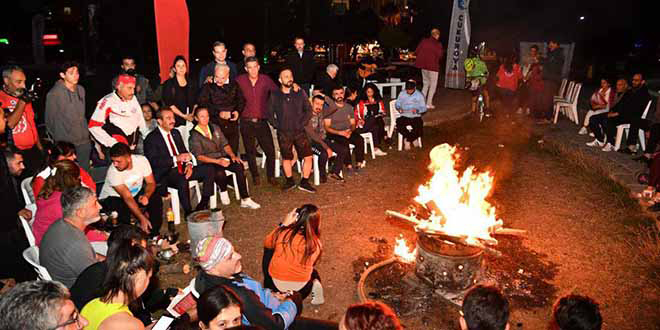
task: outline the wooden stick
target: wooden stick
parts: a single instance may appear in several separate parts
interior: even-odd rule
[[[508,235],[512,236],[525,237],[527,236],[527,231],[525,230],[506,228],[501,228],[493,232],[493,234]]]
[[[399,218],[411,222],[415,223],[417,225],[421,224],[421,221],[414,217],[408,216],[394,211],[388,210],[385,211],[386,215]]]

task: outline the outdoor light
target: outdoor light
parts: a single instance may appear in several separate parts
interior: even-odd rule
[[[580,15],[579,20],[584,20],[585,18],[585,16],[581,16]]]
[[[64,50],[63,49],[59,49],[59,53],[64,53]]]
[[[9,44],[9,39],[7,38],[0,38],[0,44],[10,45]]]

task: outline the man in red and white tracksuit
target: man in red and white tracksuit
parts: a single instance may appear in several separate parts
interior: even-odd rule
[[[135,76],[127,74],[123,74],[118,77],[115,91],[105,96],[98,102],[94,112],[91,117],[88,126],[91,134],[97,143],[101,145],[104,151],[108,149],[118,142],[127,144],[133,151],[136,147],[140,137],[140,132],[144,137],[148,132],[140,105],[134,95],[135,91]]]

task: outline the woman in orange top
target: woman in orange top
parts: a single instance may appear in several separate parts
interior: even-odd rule
[[[298,291],[304,299],[312,292],[312,304],[320,304],[324,303],[323,291],[318,274],[314,267],[321,254],[322,246],[320,239],[320,213],[317,206],[310,204],[306,204],[288,213],[283,222],[266,237],[264,243],[265,249],[263,267],[265,278],[265,286],[281,292],[292,291]]]

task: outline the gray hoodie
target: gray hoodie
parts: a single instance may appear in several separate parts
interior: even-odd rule
[[[88,124],[85,115],[85,90],[81,85],[76,85],[76,91],[72,92],[66,88],[63,80],[58,80],[48,93],[46,97],[45,122],[47,129],[54,141],[64,141],[73,143],[75,145],[81,145],[90,142],[89,135]]]

